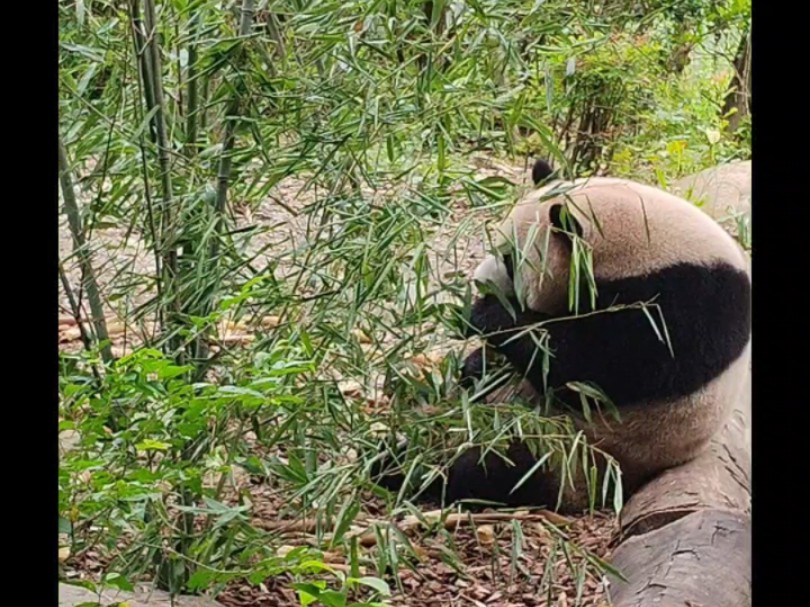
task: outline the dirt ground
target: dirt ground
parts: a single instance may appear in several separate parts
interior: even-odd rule
[[[513,519],[499,522],[481,522],[457,527],[451,533],[456,561],[445,557],[448,540],[435,534],[409,534],[422,559],[413,570],[400,568],[401,591],[389,577],[394,596],[390,602],[397,607],[446,607],[479,606],[508,607],[574,607],[600,607],[607,604],[602,580],[589,574],[578,589],[576,577],[584,559],[578,555],[572,555],[570,564],[563,553],[555,548],[555,538],[545,525],[536,521],[521,521],[522,549],[518,558],[514,556],[515,543],[512,530]],[[580,548],[603,560],[609,559],[609,544],[616,527],[616,518],[606,513],[566,518],[548,514],[556,525],[562,526],[566,537]],[[289,579],[278,578],[264,582],[263,587],[234,583],[216,598],[227,607],[291,607],[299,605],[296,595],[289,587]],[[257,498],[253,524],[260,527],[278,528],[276,501],[269,490],[256,486],[251,492]]]

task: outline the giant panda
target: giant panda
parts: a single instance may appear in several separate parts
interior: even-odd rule
[[[471,308],[469,327],[484,340],[484,349],[503,357],[521,379],[517,387],[500,388],[484,396],[486,403],[505,402],[517,394],[532,402],[544,401],[567,413],[591,443],[610,455],[621,466],[623,491],[626,496],[656,474],[697,457],[721,427],[742,392],[750,358],[751,285],[745,253],[715,221],[687,201],[653,187],[622,179],[596,177],[565,182],[553,180],[521,199],[497,231],[495,250],[474,271],[473,280],[482,292]],[[469,449],[450,466],[446,479],[437,479],[421,496],[430,501],[488,500],[511,506],[545,506],[567,511],[582,510],[588,502],[581,483],[563,491],[553,470],[536,466],[538,456],[527,445],[514,440],[506,451],[507,460],[490,451],[482,459],[480,448]],[[589,421],[575,410],[579,399],[571,382],[590,382],[604,392],[620,413],[621,422],[592,416]],[[579,297],[577,315],[571,308],[570,287],[572,254],[575,248],[590,251],[596,298]],[[477,349],[464,364],[464,380],[475,382],[490,356]],[[541,323],[552,356],[544,362],[527,327]],[[398,489],[402,476],[377,477],[381,485]],[[528,482],[523,478],[536,467]],[[590,291],[582,285],[580,295]]]

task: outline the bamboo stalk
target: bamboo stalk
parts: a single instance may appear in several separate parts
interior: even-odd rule
[[[226,124],[224,141],[217,172],[217,188],[215,208],[218,216],[220,230],[227,203],[227,195],[229,186],[232,162],[231,153],[235,144],[235,132],[240,105],[241,97],[238,91],[235,91],[226,109]],[[254,9],[254,0],[243,0],[241,11],[241,16],[238,36],[243,38],[249,35],[252,24]],[[215,252],[218,247],[218,241],[214,240]]]
[[[162,218],[165,222],[162,226],[163,237],[169,233],[174,224],[173,218],[172,189],[169,156],[169,146],[166,125],[166,110],[161,77],[162,72],[160,57],[160,50],[157,35],[157,26],[154,0],[144,0],[144,8],[145,24],[148,33],[146,53],[151,69],[151,79],[149,83],[153,98],[154,105],[148,109],[155,111],[155,123],[157,135],[158,160],[161,172],[161,182],[163,198]],[[171,247],[165,247],[164,241],[164,258],[176,257]],[[176,272],[176,258],[170,265],[173,272]]]
[[[178,294],[178,267],[175,240],[177,209],[173,202],[173,191],[171,177],[170,150],[166,122],[166,108],[161,77],[162,73],[155,6],[154,0],[144,0],[144,23],[147,31],[145,55],[147,64],[151,71],[151,80],[144,81],[145,89],[150,89],[154,105],[148,109],[154,112],[154,119],[162,195],[159,221],[160,229],[158,245],[163,263],[162,279],[164,284],[165,301],[174,316],[174,324],[180,315],[181,303]],[[180,366],[185,364],[185,355],[180,338],[171,326],[169,341],[169,348]]]
[[[232,163],[231,153],[235,144],[235,133],[240,106],[241,96],[237,88],[227,106],[225,117],[226,122],[223,149],[218,163],[216,196],[214,209],[216,226],[210,249],[210,258],[215,264],[218,260],[220,241],[224,226],[228,190],[230,182]],[[250,34],[255,10],[254,0],[243,0],[238,34],[240,38],[245,38]],[[200,336],[195,340],[194,349],[194,355],[196,359],[202,361],[208,358],[209,351],[204,336]],[[198,379],[207,367],[203,364],[198,370]],[[242,62],[237,61],[237,65]]]
[[[137,59],[138,75],[137,82],[139,91],[145,102],[146,114],[155,105],[151,87],[152,77],[151,62],[146,60],[146,43],[145,30],[140,13],[140,0],[129,0],[130,21],[135,55]],[[141,151],[141,170],[144,182],[144,198],[147,215],[147,226],[151,239],[154,244],[151,251],[154,257],[156,276],[163,276],[163,266],[160,248],[158,244],[160,240],[159,231],[156,221],[146,156],[146,149],[143,133],[139,137],[139,144]],[[158,324],[162,333],[167,333],[166,316],[162,306],[158,306],[157,311]],[[155,119],[153,115],[149,121],[149,135],[152,143],[156,143],[156,134]],[[156,280],[156,288],[158,301],[163,301],[164,290],[160,280]]]
[[[86,351],[90,351],[92,343],[91,337],[88,334],[81,317],[81,309],[78,301],[76,298],[66,273],[61,263],[59,265],[59,276],[70,307],[73,318],[79,331],[79,335]],[[95,379],[100,381],[100,374],[96,365],[91,363],[91,369]]]
[[[143,85],[143,93],[146,105],[147,112],[156,105],[152,92],[152,88],[148,83],[153,82],[151,62],[147,60],[145,28],[140,15],[140,0],[130,0],[130,19],[136,58],[137,56],[140,81]],[[156,131],[155,118],[150,119],[150,137],[153,143],[156,141]]]
[[[274,44],[274,54],[280,59],[286,58],[286,48],[275,14],[270,11],[267,22],[267,27]]]
[[[190,24],[190,37],[188,49],[188,62],[187,75],[188,93],[186,125],[185,155],[190,158],[196,155],[197,148],[196,146],[198,134],[199,86],[197,70],[198,52],[197,39],[201,18],[199,12],[191,17]]]
[[[77,256],[82,275],[82,288],[87,294],[91,315],[91,325],[93,326],[96,338],[99,343],[105,342],[101,349],[102,360],[106,363],[112,362],[113,358],[101,297],[92,264],[91,255],[86,245],[80,213],[76,197],[71,173],[66,151],[60,134],[58,138],[58,145],[60,182],[66,214],[74,246],[74,251]]]

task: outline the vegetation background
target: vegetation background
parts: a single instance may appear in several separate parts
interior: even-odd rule
[[[485,222],[503,214],[525,182],[525,170],[536,156],[549,158],[568,175],[610,174],[660,184],[726,161],[750,158],[750,0],[454,0],[60,0],[60,373],[60,436],[64,447],[59,478],[61,572],[69,581],[127,589],[146,578],[174,594],[211,591],[228,605],[429,604],[416,587],[490,604],[505,605],[531,588],[518,604],[599,605],[606,548],[592,517],[566,530],[560,520],[516,518],[462,537],[445,521],[414,534],[393,523],[400,515],[422,516],[409,502],[373,489],[366,478],[383,429],[404,432],[420,449],[412,468],[477,441],[495,445],[513,432],[538,432],[573,465],[588,465],[587,450],[561,420],[474,411],[452,389],[463,347],[453,333],[468,296],[468,276],[486,245]],[[594,490],[594,508],[621,506],[621,497]]]

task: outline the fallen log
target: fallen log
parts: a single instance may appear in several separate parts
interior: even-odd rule
[[[623,543],[614,554],[613,565],[625,574],[629,581],[612,583],[609,593],[612,607],[745,607],[751,605],[751,529],[750,518],[741,512],[708,509],[696,511],[649,533],[635,536]]]

